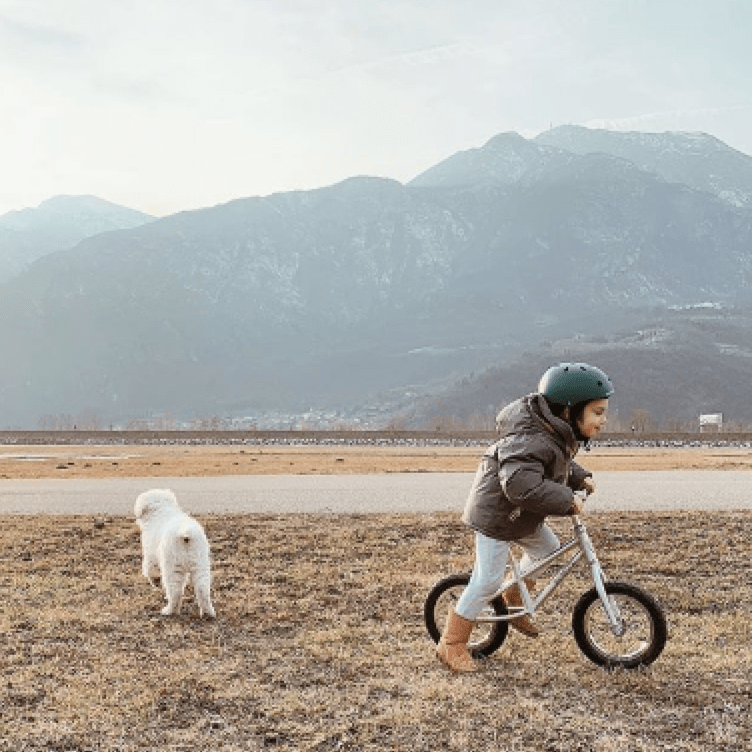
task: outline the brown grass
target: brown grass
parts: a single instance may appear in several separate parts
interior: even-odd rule
[[[485,446],[324,446],[150,445],[130,444],[92,446],[18,445],[0,446],[0,478],[72,478],[213,476],[259,474],[309,474],[458,471],[473,472]],[[602,447],[578,454],[578,462],[593,470],[706,469],[752,469],[752,449],[703,447],[681,448]]]
[[[669,614],[670,638],[663,655],[647,671],[606,673],[588,662],[578,651],[570,631],[571,608],[578,594],[589,586],[581,569],[549,603],[539,620],[545,635],[533,641],[513,633],[477,676],[453,676],[438,663],[422,622],[422,604],[430,584],[446,573],[470,568],[472,539],[454,515],[373,515],[203,516],[213,546],[217,621],[198,620],[193,604],[179,617],[160,617],[162,595],[141,578],[137,527],[126,518],[1,516],[0,522],[0,633],[3,645],[0,684],[0,750],[322,750],[481,750],[629,752],[663,750],[750,750],[750,716],[752,568],[748,533],[752,512],[718,514],[594,514],[589,527],[608,574],[640,584],[660,599]]]

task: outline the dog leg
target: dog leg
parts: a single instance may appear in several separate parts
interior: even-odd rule
[[[179,614],[181,609],[183,597],[184,578],[174,574],[165,579],[165,587],[168,604],[162,610],[162,615],[168,615]]]
[[[144,574],[147,578],[154,589],[161,589],[161,573],[159,564],[156,560],[144,561]]]
[[[211,618],[215,618],[216,614],[211,601],[210,592],[210,577],[203,577],[199,575],[198,577],[194,576],[193,585],[196,599],[201,617],[205,615]]]
[[[157,560],[145,555],[143,559],[142,568],[142,573],[150,582],[153,587],[160,587],[160,567]]]

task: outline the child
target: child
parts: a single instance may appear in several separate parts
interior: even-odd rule
[[[546,515],[571,515],[583,513],[583,502],[574,496],[574,491],[595,492],[595,486],[590,473],[573,461],[580,442],[586,443],[598,433],[606,421],[608,400],[614,391],[609,377],[599,369],[583,363],[564,363],[547,370],[540,380],[537,392],[510,403],[498,415],[496,424],[501,438],[487,450],[480,463],[462,518],[463,522],[475,530],[475,562],[470,581],[454,609],[450,608],[445,629],[437,648],[438,657],[454,671],[469,672],[477,669],[466,647],[476,618],[501,587],[508,559],[509,543],[514,540],[523,550],[521,570],[559,548],[558,538],[545,522]],[[534,638],[539,632],[530,616],[524,615],[510,621],[510,626]],[[518,585],[514,585],[503,594],[507,605],[520,607],[523,603]],[[535,582],[526,578],[525,584],[531,589]]]

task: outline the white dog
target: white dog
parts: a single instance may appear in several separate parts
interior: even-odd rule
[[[154,587],[158,587],[160,576],[166,593],[167,605],[162,611],[163,615],[179,614],[186,585],[192,583],[200,615],[216,616],[210,598],[211,576],[209,544],[203,528],[200,523],[180,509],[174,493],[167,489],[152,489],[139,495],[136,501],[134,511],[137,523],[140,528],[143,553],[143,573]]]

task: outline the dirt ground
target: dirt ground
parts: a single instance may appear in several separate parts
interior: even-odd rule
[[[484,446],[440,447],[386,446],[323,446],[135,445],[82,446],[22,445],[0,446],[0,478],[55,478],[170,477],[264,474],[302,474],[458,471],[473,472],[484,450]],[[600,447],[578,455],[577,461],[592,470],[707,469],[752,469],[752,449],[699,447],[683,448],[634,448]]]
[[[0,752],[120,750],[126,752],[297,750],[511,752],[672,752],[749,751],[752,719],[752,512],[715,513],[711,529],[702,513],[600,513],[588,525],[608,576],[640,584],[660,600],[668,616],[669,640],[662,656],[649,669],[606,673],[579,653],[571,633],[571,610],[578,596],[591,585],[580,567],[537,617],[543,636],[533,641],[513,632],[477,676],[453,676],[438,663],[423,623],[423,603],[431,584],[444,575],[472,567],[472,537],[453,514],[303,515],[209,515],[201,517],[212,545],[216,620],[199,619],[192,601],[179,617],[161,617],[163,595],[141,576],[138,530],[129,518],[0,516]],[[0,478],[216,475],[230,473],[326,473],[473,470],[484,447],[60,446],[0,446]],[[599,448],[577,458],[590,469],[752,468],[752,449],[681,449]],[[554,522],[562,538],[567,535],[567,521]]]
[[[442,575],[470,568],[473,540],[453,515],[365,515],[203,516],[213,550],[216,620],[200,620],[192,602],[179,617],[161,617],[163,596],[141,577],[138,532],[132,521],[122,518],[0,516],[0,751],[16,752],[120,750],[124,752],[290,750],[521,752],[749,751],[752,734],[752,560],[749,534],[752,512],[715,514],[711,530],[702,514],[601,514],[590,521],[590,531],[609,577],[638,583],[660,600],[667,614],[670,638],[660,659],[646,670],[606,672],[580,654],[571,634],[571,610],[578,595],[591,586],[580,567],[537,617],[543,635],[534,641],[513,632],[477,675],[455,677],[439,664],[423,624],[422,609],[427,590]]]

